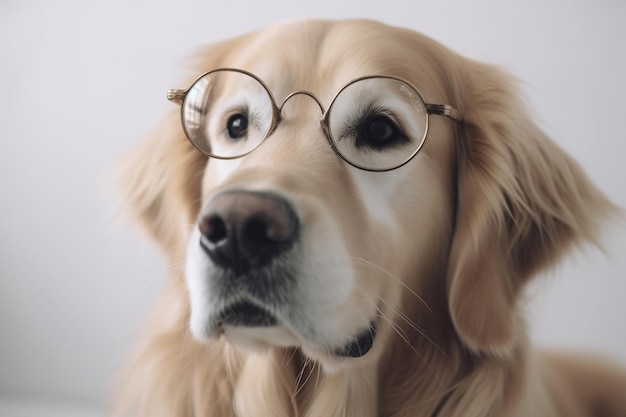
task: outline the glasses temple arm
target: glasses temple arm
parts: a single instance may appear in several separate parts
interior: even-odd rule
[[[462,121],[463,119],[460,112],[451,106],[446,104],[432,104],[426,103],[426,110],[428,114],[433,114],[445,116],[450,118],[458,122]]]
[[[180,104],[184,99],[187,93],[187,90],[170,89],[167,93],[167,99],[170,101]]]

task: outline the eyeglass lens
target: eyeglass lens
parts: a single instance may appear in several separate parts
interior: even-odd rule
[[[385,77],[369,77],[352,82],[343,88],[334,98],[322,123],[327,123],[329,136],[336,151],[349,163],[361,168],[375,170],[384,170],[396,168],[409,160],[418,152],[424,142],[428,119],[424,103],[418,92],[408,84],[398,79]],[[183,103],[183,123],[185,131],[190,140],[198,149],[216,158],[229,159],[245,155],[258,147],[270,132],[274,118],[275,105],[270,94],[260,82],[250,75],[230,70],[218,70],[202,77],[194,83],[188,92]]]
[[[210,73],[197,80],[189,90],[183,103],[183,123],[185,131],[191,142],[200,150],[215,157],[227,159],[234,158],[247,154],[256,148],[268,134],[273,120],[273,103],[269,94],[261,83],[251,76],[235,71],[222,70]]]
[[[359,80],[350,84],[341,91],[332,102],[327,118],[331,138],[337,151],[349,162],[361,168],[379,170],[395,168],[410,159],[420,148],[424,139],[427,123],[427,116],[424,104],[417,92],[405,82],[393,78],[376,77]]]

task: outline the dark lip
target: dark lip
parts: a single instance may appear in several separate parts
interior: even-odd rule
[[[253,327],[262,328],[277,326],[281,323],[276,316],[263,306],[249,300],[244,299],[229,304],[213,316],[211,327],[219,333],[223,331],[224,326],[242,327],[255,328]],[[346,344],[342,347],[331,351],[332,355],[343,357],[359,358],[367,354],[373,346],[377,333],[376,321],[372,321],[368,327],[364,329]]]
[[[278,319],[266,309],[254,303],[247,300],[242,300],[229,305],[220,311],[216,316],[215,321],[219,327],[226,325],[238,327],[270,327],[278,325]]]
[[[376,327],[376,323],[372,322],[369,327],[365,329],[360,333],[346,345],[343,347],[332,352],[337,356],[359,358],[367,354],[372,347],[377,333]]]

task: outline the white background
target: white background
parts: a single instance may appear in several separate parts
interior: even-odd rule
[[[281,2],[277,0],[183,1],[174,2],[61,0],[57,1],[0,0],[0,398],[25,401],[74,402],[94,407],[107,407],[113,374],[125,358],[149,308],[163,286],[168,267],[134,227],[118,225],[106,184],[115,160],[147,134],[170,105],[165,99],[166,89],[181,86],[180,80],[188,73],[180,63],[199,46],[286,19],[301,17],[370,17],[423,32],[467,56],[501,65],[523,80],[523,88],[540,124],[557,142],[582,163],[591,178],[619,205],[626,208],[624,123],[626,118],[626,3],[618,0],[560,1],[504,1],[326,0]],[[537,344],[591,350],[617,357],[626,364],[626,227],[614,226],[606,239],[607,257],[593,249],[575,254],[531,289],[532,301],[527,308]]]

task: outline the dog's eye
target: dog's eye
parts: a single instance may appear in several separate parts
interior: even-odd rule
[[[383,149],[390,146],[396,146],[405,142],[408,140],[396,123],[387,115],[378,114],[366,117],[360,124],[357,130],[355,146],[360,147],[367,147],[377,149]]]
[[[239,139],[246,136],[248,127],[248,119],[247,115],[241,113],[237,113],[229,117],[227,121],[226,131],[228,136],[232,139]]]

